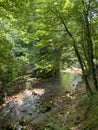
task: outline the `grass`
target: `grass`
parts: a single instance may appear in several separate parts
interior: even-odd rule
[[[78,116],[75,116],[79,118],[75,119],[77,123],[80,119],[80,123],[79,121],[81,127],[78,129],[83,130],[98,130],[98,93],[94,94],[91,98],[87,98],[89,97],[85,94],[81,96],[83,97],[79,97],[77,102],[76,115]]]

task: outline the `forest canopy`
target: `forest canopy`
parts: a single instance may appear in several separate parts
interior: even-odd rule
[[[36,76],[44,78],[55,77],[59,75],[60,69],[65,68],[70,66],[74,66],[81,67],[86,84],[88,86],[87,89],[88,92],[93,93],[89,84],[87,80],[87,75],[91,75],[94,85],[96,90],[98,90],[98,85],[96,77],[96,69],[95,67],[98,62],[98,34],[97,26],[98,24],[98,1],[88,0],[57,0],[59,1],[53,0],[23,0],[25,1],[19,0],[14,1],[10,0],[0,0],[0,13],[1,11],[0,18],[0,78],[4,83],[5,81],[8,83],[14,81],[19,75],[23,74],[23,65],[27,63],[34,63]]]

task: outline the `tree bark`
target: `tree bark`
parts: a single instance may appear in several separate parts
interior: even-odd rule
[[[84,79],[85,80],[87,93],[93,94],[92,90],[89,84],[85,71],[84,67],[81,56],[78,50],[75,40],[73,36],[67,27],[67,26],[64,19],[58,10],[59,9],[54,8],[56,9],[56,12],[51,11],[54,13],[55,13],[56,16],[60,19],[62,24],[63,24],[65,30],[72,40],[74,49],[79,62],[83,73]]]
[[[80,55],[80,54],[76,45],[76,43],[74,39],[72,34],[71,33],[68,29],[64,20],[59,13],[59,17],[61,21],[64,26],[65,30],[70,37],[71,37],[73,44],[74,49],[79,62],[83,73],[86,85],[86,89],[88,93],[93,94],[92,90],[88,82],[88,81],[85,71],[84,67],[81,56]]]
[[[93,44],[91,36],[91,31],[90,26],[89,15],[88,17],[90,6],[90,2],[87,9],[88,10],[84,9],[84,21],[85,25],[84,23],[85,29],[86,30],[85,33],[86,39],[89,49],[88,51],[89,63],[88,65],[91,70],[90,70],[92,75],[93,81],[93,83],[95,87],[96,91],[98,91],[98,84],[97,80],[96,75],[94,64],[94,60],[93,62],[94,57],[93,46]]]

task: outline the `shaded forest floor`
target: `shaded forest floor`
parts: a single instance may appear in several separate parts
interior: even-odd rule
[[[95,126],[89,127],[92,125],[90,120],[91,118],[88,117],[88,112],[92,112],[94,115],[94,113],[91,109],[91,105],[88,97],[86,93],[85,86],[83,82],[80,82],[76,87],[74,92],[70,92],[65,90],[61,85],[59,80],[57,79],[52,79],[38,80],[33,78],[29,78],[29,79],[26,83],[25,89],[21,91],[17,94],[10,96],[5,99],[5,103],[4,103],[0,106],[0,110],[2,110],[6,108],[7,105],[8,107],[7,111],[9,110],[8,114],[11,115],[12,113],[15,117],[8,121],[7,118],[9,119],[9,115],[8,118],[6,113],[6,115],[0,122],[0,130],[12,130],[19,129],[19,128],[23,130],[97,130],[97,125],[94,121]],[[31,100],[27,100],[32,94],[34,99],[35,98],[37,99],[36,100],[35,104],[34,103],[33,105]],[[15,104],[11,106],[11,104],[17,102],[16,107]],[[18,103],[18,110],[16,110],[17,105]],[[1,123],[5,121],[7,122],[4,124]],[[16,87],[20,87],[18,86],[14,86],[16,91]],[[89,118],[88,122],[87,123],[86,119]],[[21,104],[21,101],[23,101],[21,106],[19,103]],[[23,98],[27,96],[27,98],[25,99]],[[29,105],[26,103],[29,102]],[[31,107],[35,106],[35,108]],[[21,84],[20,86],[21,89]]]

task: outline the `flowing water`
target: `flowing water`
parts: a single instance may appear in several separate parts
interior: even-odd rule
[[[62,73],[61,76],[61,83],[65,90],[70,92],[74,92],[76,87],[77,87],[78,84],[82,79],[80,74],[77,74],[73,73],[75,74],[69,73]]]
[[[11,100],[10,100],[1,106],[0,107],[0,126],[4,121],[6,126],[8,124],[11,122],[19,122],[20,119],[24,117],[27,119],[31,120],[32,122],[44,119],[47,115],[48,114],[44,112],[44,113],[40,111],[41,106],[40,101],[41,96],[45,94],[45,92],[46,92],[44,88],[42,90],[42,88],[40,89],[35,89],[35,90],[33,89],[29,90],[27,89],[22,92],[22,93],[12,97]],[[65,72],[63,73],[62,71],[61,76],[61,84],[66,91],[68,91],[73,92],[78,84],[82,79],[81,80],[81,75],[76,73],[70,73],[66,72],[65,74]],[[17,130],[21,130],[21,126],[20,125],[17,129]],[[51,97],[51,93],[50,91],[50,95]],[[53,86],[52,87],[53,89]],[[49,96],[49,93],[48,94]]]

